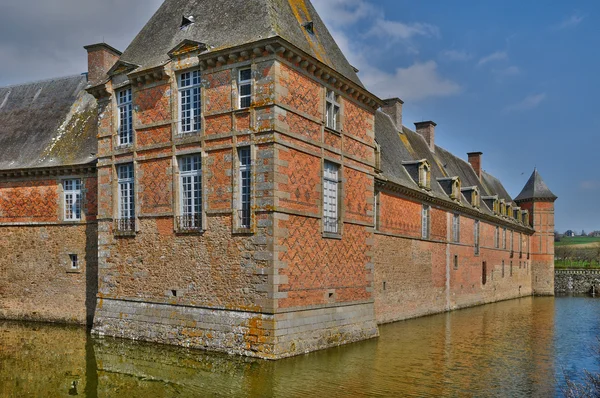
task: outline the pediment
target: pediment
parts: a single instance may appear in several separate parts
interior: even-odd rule
[[[200,53],[208,49],[207,44],[187,39],[184,40],[171,50],[168,53],[169,57],[172,58],[193,52],[197,52]]]

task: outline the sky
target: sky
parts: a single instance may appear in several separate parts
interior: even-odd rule
[[[597,205],[600,192],[600,169],[595,165],[600,147],[600,114],[596,109],[596,93],[600,92],[600,52],[596,51],[600,36],[600,1],[553,1],[541,2],[514,0],[498,2],[474,0],[449,1],[365,0],[312,0],[348,60],[360,70],[359,76],[367,88],[381,98],[398,97],[404,100],[404,124],[413,129],[416,121],[431,120],[437,122],[435,143],[466,159],[466,152],[483,151],[482,168],[500,179],[513,198],[518,194],[536,166],[549,187],[559,198],[556,203],[556,229],[562,232],[568,229],[592,231],[600,229],[600,210]],[[0,86],[86,72],[87,57],[83,46],[103,41],[123,51],[160,5],[163,0],[0,0]]]

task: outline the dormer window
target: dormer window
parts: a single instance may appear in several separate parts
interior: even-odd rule
[[[506,204],[504,199],[500,200],[500,207],[499,212],[501,216],[506,216]]]
[[[477,186],[471,186],[473,187],[460,188],[461,191],[465,196],[469,202],[470,205],[476,208],[480,208],[480,198],[479,191]]]
[[[376,142],[375,143],[375,171],[379,173],[382,171],[381,166],[381,149],[380,145]]]
[[[426,159],[422,159],[424,160],[402,162],[405,168],[411,177],[419,187],[419,188],[429,190],[431,189],[430,181],[431,175],[431,168],[429,163]]]
[[[180,27],[181,30],[185,30],[187,28],[195,22],[195,20],[193,16],[183,16],[182,19]]]
[[[500,202],[497,195],[495,196],[490,196],[482,197],[485,203],[488,207],[494,214],[498,215],[500,211]]]
[[[459,177],[453,177],[449,178],[442,178],[436,179],[442,188],[451,199],[460,202],[461,200],[461,183]]]
[[[314,25],[313,21],[308,21],[302,25],[309,34],[314,35]]]
[[[530,222],[529,217],[529,213],[528,211],[524,211],[522,212],[523,218],[523,224],[528,225],[529,225]]]

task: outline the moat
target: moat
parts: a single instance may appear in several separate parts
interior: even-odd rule
[[[0,393],[2,397],[72,396],[103,397],[176,397],[231,396],[249,397],[334,396],[560,396],[566,375],[575,380],[581,377],[584,370],[600,372],[600,360],[592,354],[600,335],[600,300],[586,297],[558,297],[554,298],[525,298],[382,326],[380,338],[275,362],[271,362],[121,340],[91,338],[84,328],[28,323],[0,322]]]

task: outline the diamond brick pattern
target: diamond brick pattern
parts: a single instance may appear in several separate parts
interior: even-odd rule
[[[345,301],[353,301],[363,299],[369,296],[366,289],[369,285],[366,264],[370,261],[365,249],[369,234],[365,227],[353,225],[345,225],[343,240],[322,239],[321,233],[320,219],[291,216],[288,221],[279,221],[279,227],[287,229],[288,235],[284,238],[279,239],[279,245],[288,249],[279,255],[279,259],[287,264],[287,268],[281,269],[280,274],[287,275],[289,280],[287,285],[280,285],[279,292],[290,292],[291,299],[280,300],[280,306],[285,307],[319,304],[323,303],[328,289],[338,289],[354,294],[346,294]]]
[[[50,222],[58,220],[58,196],[57,183],[54,179],[53,181],[18,182],[0,185],[0,220],[11,222],[25,221],[30,219],[39,222],[46,221]]]
[[[373,189],[373,184],[371,179],[364,173],[359,172],[349,168],[345,168],[345,183],[344,187],[345,193],[345,201],[346,219],[372,223],[373,222],[373,218],[367,214],[372,211],[372,205],[367,203],[367,199],[372,195]]]
[[[137,137],[137,141],[138,145],[143,146],[148,146],[161,144],[168,143],[171,138],[171,127],[156,127],[151,129],[145,130],[140,130],[136,131]]]
[[[360,142],[349,137],[344,138],[344,150],[350,154],[364,160],[371,160],[374,155],[374,150],[366,145]]]
[[[136,106],[137,111],[136,115],[139,121],[143,125],[165,121],[170,119],[170,94],[171,92],[168,84],[163,85],[142,90],[135,93],[134,103]]]
[[[206,113],[223,112],[232,110],[232,101],[231,99],[232,95],[231,72],[227,70],[219,72],[212,73],[204,75],[205,81],[205,88],[204,93],[205,99],[204,104]]]
[[[310,140],[314,142],[320,142],[320,133],[321,129],[319,125],[311,121],[291,112],[287,112],[286,115],[281,115],[280,119],[283,123],[287,124],[290,132],[293,133],[304,136]]]
[[[361,139],[369,144],[373,144],[373,135],[372,116],[366,111],[356,105],[352,102],[344,99],[344,131],[349,134]]]
[[[308,210],[317,211],[321,196],[315,187],[320,186],[321,182],[321,176],[320,159],[295,150],[280,150],[280,158],[288,163],[288,167],[281,167],[280,172],[288,176],[288,184],[280,183],[279,187],[281,191],[290,193],[290,199],[280,199],[280,203],[284,206],[298,210]]]
[[[149,162],[141,163],[140,166],[142,172],[140,180],[140,196],[142,213],[149,213],[168,212],[172,210],[172,185],[171,178],[168,172],[171,166],[171,159],[162,159]]]
[[[232,119],[231,115],[216,115],[212,116],[205,117],[206,128],[205,129],[206,135],[229,133],[232,131]]]
[[[280,101],[292,108],[306,113],[320,119],[324,116],[321,108],[320,101],[321,86],[315,82],[285,65],[281,65],[282,75],[280,82],[281,86],[287,90],[287,94],[282,97]]]

